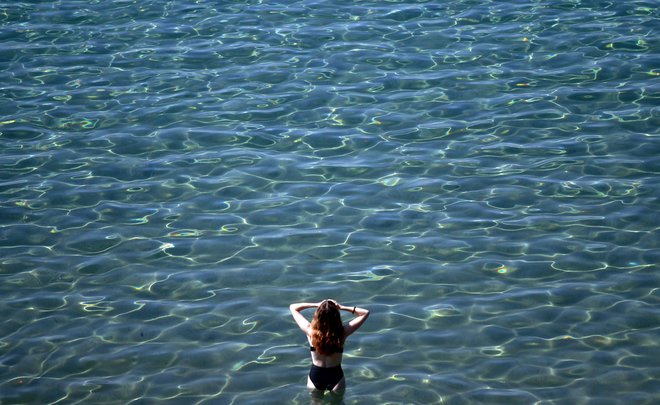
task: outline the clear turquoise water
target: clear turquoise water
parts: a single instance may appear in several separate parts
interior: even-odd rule
[[[344,361],[349,387],[342,401],[348,404],[651,404],[660,402],[660,277],[659,273],[660,71],[659,11],[657,1],[204,1],[0,1],[0,400],[1,404],[94,403],[123,404],[306,404],[313,400],[304,387],[309,358],[305,340],[288,314],[288,303],[329,298],[371,309],[371,319],[347,344]]]

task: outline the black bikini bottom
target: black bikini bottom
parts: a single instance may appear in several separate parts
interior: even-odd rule
[[[325,368],[312,365],[309,375],[310,379],[315,387],[319,390],[332,390],[343,377],[344,375],[343,371],[340,365],[333,367]]]

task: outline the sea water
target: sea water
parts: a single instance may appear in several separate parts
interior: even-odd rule
[[[658,237],[660,150],[660,15],[657,1],[508,0],[388,1],[34,0],[0,2],[0,403],[5,404],[305,404],[317,399],[304,388],[310,361],[306,340],[288,313],[288,303],[328,298],[370,309],[371,318],[346,344],[343,363],[348,387],[342,401],[347,404],[647,404],[660,402],[660,287]]]

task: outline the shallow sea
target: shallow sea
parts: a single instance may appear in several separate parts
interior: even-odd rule
[[[310,361],[306,341],[288,313],[288,303],[330,298],[371,309],[371,319],[347,342],[343,361],[348,383],[344,404],[651,404],[660,402],[660,219],[660,13],[657,1],[520,0],[510,1],[384,1],[37,0],[0,2],[0,404],[302,404],[333,401],[312,397],[304,387]]]

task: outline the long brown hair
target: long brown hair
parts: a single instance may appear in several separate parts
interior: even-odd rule
[[[324,355],[328,355],[333,353],[342,351],[345,338],[344,333],[344,329],[338,307],[331,300],[325,300],[317,309],[311,323],[312,334],[311,338],[312,344],[317,352]]]

